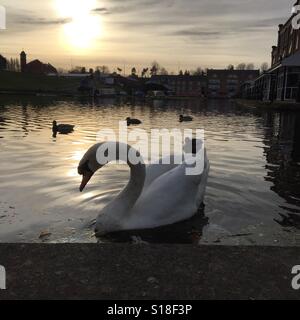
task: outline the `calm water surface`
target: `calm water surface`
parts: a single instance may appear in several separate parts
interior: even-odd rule
[[[205,104],[197,101],[173,101],[148,104],[138,102],[130,104],[110,100],[93,102],[89,101],[59,101],[43,99],[15,98],[5,98],[1,96],[0,104],[0,242],[39,242],[41,231],[52,234],[42,241],[57,242],[96,242],[90,224],[102,207],[110,201],[128,183],[129,173],[128,167],[110,165],[97,174],[84,193],[79,193],[80,178],[77,174],[78,163],[87,148],[96,142],[97,131],[106,128],[118,129],[118,122],[129,116],[143,120],[142,128],[149,131],[153,128],[205,128],[206,144],[211,165],[204,210],[189,222],[181,223],[169,228],[148,232],[134,232],[130,235],[139,236],[145,241],[211,244],[284,245],[300,245],[300,113],[284,113],[256,110],[245,110],[227,101],[211,101]],[[59,135],[53,139],[51,129],[53,120],[76,125],[75,133],[68,135]],[[182,112],[193,116],[195,120],[191,123],[179,124],[177,119]],[[126,240],[128,235],[118,235],[118,241]]]

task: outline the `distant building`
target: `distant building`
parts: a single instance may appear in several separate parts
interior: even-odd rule
[[[24,72],[26,72],[26,71],[27,59],[26,53],[23,50],[20,55],[20,62],[21,70],[22,74]]]
[[[6,58],[4,58],[1,54],[0,56],[0,70],[6,70],[7,68],[7,62]]]
[[[209,98],[232,98],[238,96],[240,92],[240,88],[242,84],[248,81],[255,80],[259,75],[259,70],[226,70],[208,69],[207,74],[207,79],[208,83],[207,88],[207,93]]]
[[[21,68],[21,72],[25,73],[38,74],[56,74],[58,73],[56,68],[50,64],[49,63],[47,64],[42,63],[41,61],[37,59],[27,63],[27,56],[25,52],[23,50],[20,55]]]
[[[206,95],[207,79],[205,75],[194,76],[192,75],[156,75],[151,77],[151,82],[163,85],[168,88],[170,92],[177,96],[194,97],[200,97]]]
[[[261,75],[250,85],[244,85],[242,96],[249,99],[257,99],[265,101],[289,101],[291,102],[300,101],[300,30],[295,30],[292,25],[292,21],[296,14],[294,12],[285,24],[279,24],[277,45],[272,47],[271,60],[271,69]],[[300,0],[298,0],[294,5],[300,5]]]

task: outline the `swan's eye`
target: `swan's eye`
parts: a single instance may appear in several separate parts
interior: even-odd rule
[[[85,175],[83,174],[87,172],[92,173],[92,170],[90,169],[88,163],[89,165],[89,161],[86,161],[85,163],[78,167],[78,174],[81,175]]]

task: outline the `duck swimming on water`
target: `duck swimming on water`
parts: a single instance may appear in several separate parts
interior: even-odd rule
[[[57,121],[53,121],[53,125],[52,130],[54,134],[60,133],[61,134],[68,134],[74,131],[74,125],[64,124],[57,124]]]
[[[138,119],[133,119],[129,117],[126,119],[127,123],[128,126],[133,125],[139,125],[143,123]]]
[[[193,121],[193,118],[189,116],[186,116],[180,115],[179,121],[182,122],[189,122]]]

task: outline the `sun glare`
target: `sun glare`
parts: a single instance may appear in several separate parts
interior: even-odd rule
[[[92,15],[92,9],[96,8],[97,2],[96,0],[55,0],[55,5],[58,15],[62,18],[69,18],[72,20],[70,22],[64,25],[64,42],[67,42],[69,46],[79,49],[86,49],[91,47],[97,38],[101,36],[102,30],[102,23],[101,19],[99,15]]]

